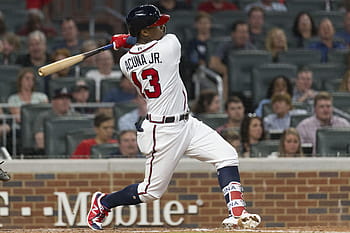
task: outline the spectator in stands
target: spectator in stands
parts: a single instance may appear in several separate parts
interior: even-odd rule
[[[249,114],[243,119],[242,124],[240,129],[240,133],[242,144],[242,156],[245,157],[250,157],[250,153],[251,145],[255,144],[265,139],[265,134],[262,119],[254,114]]]
[[[5,18],[5,17],[2,11],[0,9],[0,38],[4,36],[7,31],[6,27]]]
[[[285,33],[284,30],[276,27],[269,30],[265,42],[265,46],[266,50],[270,52],[272,55],[273,60],[274,62],[278,62],[278,56],[280,52],[284,52],[288,50],[287,38]]]
[[[211,31],[212,27],[212,20],[211,15],[205,12],[198,12],[195,18],[194,27],[195,30],[194,35],[188,42],[186,45],[184,60],[179,63],[183,66],[179,68],[182,70],[182,74],[183,80],[185,85],[189,91],[189,98],[194,99],[194,91],[193,74],[198,70],[199,66],[203,66],[207,67],[209,60],[209,42],[212,37]],[[204,80],[200,79],[200,87],[204,89],[209,88],[208,83]]]
[[[292,114],[293,115],[298,115],[307,114],[307,111],[303,109],[293,109],[291,98],[289,94],[285,93],[279,93],[281,94],[276,94],[272,97],[271,101],[272,109],[272,113],[264,117],[264,129],[268,132],[274,130],[282,131],[290,127],[290,122]]]
[[[8,102],[12,107],[10,108],[10,112],[15,118],[17,123],[21,123],[20,114],[20,106],[27,104],[48,103],[48,98],[46,94],[39,92],[34,91],[35,87],[36,80],[35,71],[31,68],[27,67],[20,70],[17,79],[17,93],[13,94],[9,97]]]
[[[347,70],[344,75],[339,87],[339,91],[342,92],[350,92],[350,70]]]
[[[296,42],[296,46],[299,48],[304,48],[306,45],[306,41],[312,38],[317,36],[317,29],[313,19],[311,15],[307,12],[302,11],[295,17],[292,29],[293,34],[297,43]]]
[[[200,12],[196,15],[195,19],[195,23],[194,26],[196,30],[196,34],[194,38],[190,40],[187,49],[187,56],[189,61],[194,68],[198,68],[196,66],[203,65],[207,66],[208,62],[208,42],[211,38],[211,34],[212,20],[210,15],[204,12]]]
[[[209,13],[209,14],[221,11],[234,11],[239,10],[238,6],[235,4],[226,0],[208,0],[199,4],[198,9],[198,11],[203,11]]]
[[[302,67],[302,68],[298,70],[297,76],[295,82],[295,86],[293,90],[293,94],[292,99],[293,102],[306,103],[310,104],[311,105],[313,104],[313,100],[315,96],[317,93],[316,91],[312,89],[313,77],[313,73],[310,69],[306,67]]]
[[[311,143],[313,147],[313,153],[315,156],[316,150],[316,133],[317,129],[325,127],[350,127],[349,123],[346,119],[333,115],[333,99],[330,93],[326,92],[319,92],[314,99],[314,115],[305,119],[298,124],[297,129],[301,137],[302,143]]]
[[[81,52],[83,53],[94,50],[94,49],[98,48],[98,46],[95,40],[89,39],[90,40],[85,40],[82,45]],[[84,67],[96,67],[96,56],[91,56],[82,61],[81,66]]]
[[[277,75],[269,84],[269,86],[267,92],[266,98],[260,101],[258,106],[256,110],[255,111],[256,115],[260,117],[263,117],[263,106],[266,104],[271,103],[271,99],[273,95],[277,94],[286,93],[290,95],[291,97],[293,94],[293,89],[291,81],[286,76],[282,75]]]
[[[219,96],[217,92],[212,90],[205,90],[201,92],[193,108],[193,113],[196,115],[200,114],[213,113],[219,113],[220,111],[221,102]]]
[[[47,64],[51,62],[49,54],[47,52],[46,36],[40,31],[33,31],[35,32],[31,32],[28,36],[28,53],[18,57],[16,61],[16,64],[18,64],[24,67],[31,67],[36,68]]]
[[[51,38],[56,36],[57,34],[56,30],[54,27],[50,27],[46,26],[43,24],[44,20],[44,16],[41,10],[32,8],[27,10],[28,16],[27,14],[27,19],[26,24],[17,31],[17,34],[21,36],[26,36],[33,32],[37,30],[43,32],[47,38]]]
[[[140,152],[138,148],[136,134],[136,130],[124,130],[126,131],[121,131],[119,135],[119,150],[112,152],[111,157],[114,158],[144,158],[144,157]]]
[[[224,87],[224,99],[227,99],[229,93],[228,86],[228,58],[230,51],[237,50],[247,50],[256,49],[254,45],[250,41],[248,25],[246,22],[238,20],[233,24],[231,32],[231,38],[232,40],[226,43],[220,44],[217,49],[215,54],[210,58],[209,67],[215,71],[222,75],[223,79]]]
[[[51,17],[54,5],[50,3],[55,2],[52,0],[26,0],[26,9],[37,9],[42,11],[44,16],[44,24],[52,24],[51,19]]]
[[[119,87],[115,87],[111,88],[108,92],[103,95],[102,102],[113,102],[118,103],[130,101],[134,100],[137,96],[137,91],[133,84],[123,75],[122,76],[119,85]]]
[[[159,9],[161,13],[165,13],[168,14],[174,11],[179,10],[186,10],[190,9],[189,5],[184,1],[170,0],[159,0],[153,3],[153,5],[154,5]]]
[[[248,15],[248,20],[250,39],[253,45],[258,49],[263,49],[265,44],[264,42],[265,40],[266,35],[265,20],[265,15],[264,10],[260,7],[253,7],[249,10]]]
[[[343,30],[339,31],[334,35],[338,38],[339,38],[343,39],[346,43],[349,48],[350,46],[350,11],[346,11],[345,15],[344,16],[343,26]]]
[[[53,58],[51,58],[53,62],[61,60],[71,56],[70,52],[69,50],[65,48],[60,48],[62,49],[56,49],[58,50],[54,51],[51,57]],[[51,75],[50,79],[55,79],[59,78],[64,77],[74,76],[74,71],[71,66],[67,68],[63,69]]]
[[[325,63],[328,59],[328,51],[334,49],[346,49],[347,47],[344,43],[340,41],[336,41],[334,36],[335,34],[335,30],[333,26],[332,21],[328,18],[323,18],[320,23],[319,26],[318,30],[318,34],[320,41],[310,43],[308,47],[310,49],[320,50],[321,54],[321,62]]]
[[[66,116],[79,115],[79,113],[77,113],[71,110],[71,95],[67,87],[63,87],[55,90],[54,95],[51,101],[52,107],[53,108],[40,114],[39,115],[36,120],[34,124],[34,129],[33,131],[36,144],[36,149],[38,154],[43,153],[44,147],[44,121],[47,119],[56,117],[61,116]]]
[[[220,135],[225,130],[231,129],[236,131],[239,132],[242,121],[244,117],[245,108],[242,101],[239,97],[235,96],[232,96],[226,101],[225,106],[225,111],[227,115],[227,122],[223,125],[217,128],[216,130]]]
[[[238,155],[241,156],[241,139],[239,133],[239,131],[234,130],[231,128],[227,128],[222,131],[221,136],[235,148]]]
[[[95,138],[87,139],[83,140],[77,147],[73,153],[71,157],[73,159],[89,159],[91,154],[91,147],[98,144],[114,143],[118,143],[118,140],[114,139],[113,138],[115,131],[115,122],[113,117],[109,115],[102,113],[100,113],[95,115],[94,122],[94,129],[96,133],[96,134]]]
[[[287,8],[283,3],[277,2],[273,0],[258,0],[254,3],[249,4],[245,7],[245,11],[248,12],[252,7],[257,6],[263,8],[265,12],[270,11],[275,11],[286,12],[287,10]]]
[[[62,21],[61,28],[61,34],[63,38],[64,39],[53,46],[53,50],[56,50],[62,48],[67,48],[73,56],[81,52],[82,41],[79,38],[79,31],[75,21],[71,18],[66,18]]]
[[[300,136],[298,132],[295,128],[289,128],[284,130],[281,136],[280,141],[279,147],[279,151],[271,153],[272,154],[267,157],[302,157],[304,156],[301,144],[301,140]]]
[[[11,32],[7,33],[6,33],[0,42],[1,44],[2,42],[2,49],[0,49],[0,65],[11,65],[15,64],[17,57],[17,51],[19,50],[20,46],[20,40],[18,36]]]
[[[121,75],[120,71],[113,70],[113,68],[115,64],[113,58],[112,52],[110,50],[106,50],[96,55],[96,61],[97,69],[89,70],[86,74],[86,78],[94,80],[96,85],[96,102],[100,101],[101,94],[100,93],[100,84],[102,79],[111,78],[120,79]]]
[[[73,103],[84,104],[88,103],[89,97],[90,97],[90,93],[89,88],[87,84],[84,80],[77,80],[72,90],[72,99]],[[90,107],[75,107],[74,110],[82,114],[93,114],[95,113],[95,109]]]
[[[134,101],[137,105],[137,108],[121,116],[118,120],[118,127],[119,131],[128,130],[135,130],[135,123],[142,119],[146,116],[147,112],[147,108],[145,100],[141,95],[137,95],[137,99],[136,97]]]

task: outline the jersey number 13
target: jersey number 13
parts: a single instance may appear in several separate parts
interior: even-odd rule
[[[143,80],[148,80],[151,87],[152,85],[153,89],[154,90],[146,89],[145,89],[143,93],[142,90],[142,86],[138,79],[137,78],[136,72],[132,72],[131,75],[133,81],[135,85],[139,88],[140,92],[144,97],[146,96],[149,98],[158,98],[161,94],[161,88],[159,82],[159,76],[158,71],[152,68],[150,68],[142,71],[141,76]]]

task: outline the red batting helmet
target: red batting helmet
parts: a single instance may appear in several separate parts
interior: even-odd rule
[[[131,35],[132,36],[136,37],[143,28],[150,27],[160,26],[166,24],[170,18],[170,16],[166,14],[160,14],[158,8],[153,5],[143,5],[136,7],[129,12],[126,18],[126,22],[128,26],[129,31]]]

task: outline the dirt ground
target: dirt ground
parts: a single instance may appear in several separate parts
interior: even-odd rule
[[[120,232],[127,233],[131,232],[150,233],[160,232],[179,233],[196,233],[200,232],[219,233],[231,232],[240,233],[338,233],[343,232],[350,233],[350,229],[343,227],[304,227],[300,228],[261,228],[254,230],[231,230],[220,228],[212,228],[208,229],[202,228],[193,229],[181,228],[114,228],[116,229],[107,228],[100,232],[107,233],[113,233]],[[54,228],[50,229],[6,229],[0,230],[0,232],[11,232],[18,233],[16,232],[33,233],[69,233],[76,232],[80,233],[83,232],[87,233],[92,232],[97,232],[86,228]]]

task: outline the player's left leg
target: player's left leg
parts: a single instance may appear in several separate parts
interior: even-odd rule
[[[130,185],[122,190],[108,194],[98,192],[94,194],[91,203],[91,207],[87,219],[89,227],[96,230],[102,230],[102,224],[111,208],[123,205],[134,205],[143,202],[149,202],[160,198],[166,190],[176,166],[184,153],[184,152],[189,140],[187,137],[189,129],[186,132],[185,122],[182,121],[177,124],[170,124],[166,125],[158,124],[152,124],[147,121],[146,120],[142,126],[144,131],[138,134],[138,144],[141,144],[140,148],[143,153],[148,154],[146,164],[144,181],[139,184]]]
[[[87,217],[88,226],[94,230],[102,230],[102,224],[105,219],[109,213],[111,208],[122,205],[135,205],[142,202],[139,198],[137,190],[138,184],[133,184],[126,187],[120,191],[107,194],[99,192],[94,192],[91,202],[91,207]]]
[[[238,160],[238,156],[234,148],[222,138],[219,134],[203,123],[193,119],[193,128],[196,132],[186,153],[189,156],[215,165],[217,171],[219,183],[224,195],[229,213],[229,217],[223,221],[223,226],[228,227],[255,228],[261,221],[260,216],[248,213],[245,208],[245,202],[243,199],[243,189],[240,182],[240,177],[238,167],[239,163]]]

